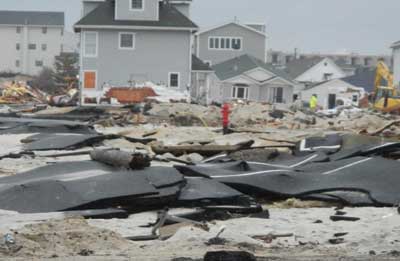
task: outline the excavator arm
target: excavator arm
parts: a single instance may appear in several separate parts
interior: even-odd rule
[[[394,86],[394,77],[389,68],[384,62],[380,61],[377,65],[377,68],[375,80],[375,95],[377,94],[381,86],[382,79],[386,80],[387,84],[387,89],[389,89],[392,91],[392,95],[395,96],[397,95],[396,90]]]

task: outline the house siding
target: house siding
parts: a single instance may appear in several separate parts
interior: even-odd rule
[[[191,33],[188,31],[143,31],[111,30],[98,30],[98,56],[94,58],[88,58],[83,56],[82,65],[82,71],[89,70],[94,70],[98,72],[97,86],[97,90],[101,90],[103,86],[126,87],[133,83],[142,83],[147,81],[151,81],[157,84],[168,84],[168,77],[170,72],[180,72],[180,90],[186,90],[190,81],[191,67],[190,54],[190,41]],[[119,50],[119,32],[128,32],[135,33],[135,50]]]
[[[155,21],[159,19],[158,15],[159,11],[159,1],[157,0],[145,0],[143,1],[144,5],[144,10],[131,10],[130,6],[131,0],[116,0],[116,11],[115,9],[116,16],[116,20],[130,20],[151,21]]]
[[[352,104],[351,99],[353,95],[358,95],[359,99],[365,96],[365,91],[361,88],[354,86],[343,81],[339,79],[336,79],[307,90],[301,91],[301,99],[305,102],[309,102],[313,94],[317,94],[318,98],[318,105],[324,109],[328,109],[328,105],[329,94],[336,94],[336,100],[343,100],[345,105],[349,105],[358,106],[358,102]],[[348,91],[353,90],[355,91]]]
[[[325,59],[301,75],[296,78],[295,80],[299,82],[309,82],[316,83],[326,81],[326,79],[324,79],[324,74],[332,74],[331,78],[330,80],[334,79],[343,78],[347,76],[332,60],[328,59]]]
[[[217,64],[236,57],[246,54],[253,56],[265,62],[266,56],[266,37],[258,33],[251,30],[245,28],[234,23],[232,23],[227,25],[199,34],[196,44],[197,52],[198,57],[205,61],[211,61],[213,65]],[[209,42],[209,37],[238,37],[243,38],[242,43],[242,50],[209,50],[208,46]]]
[[[293,95],[293,86],[280,84],[268,83],[264,85],[250,84],[249,86],[249,101],[273,103],[273,96],[272,98],[273,93],[272,89],[276,87],[283,87],[283,103],[291,103]],[[219,88],[221,89],[222,96],[219,100],[222,102],[228,102],[232,100],[232,91],[234,84],[225,82],[220,84]],[[217,97],[213,97],[212,100],[218,100]],[[216,93],[218,92],[213,92]]]
[[[393,63],[394,77],[395,85],[397,85],[397,87],[400,83],[400,47],[396,47],[394,48],[393,49]]]

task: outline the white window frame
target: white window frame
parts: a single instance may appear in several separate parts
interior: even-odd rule
[[[136,11],[141,12],[145,10],[145,2],[147,1],[143,0],[142,1],[142,8],[140,9],[136,8],[132,8],[132,6],[133,0],[130,0],[129,3],[130,4],[129,9],[131,11]]]
[[[87,58],[94,58],[98,57],[98,47],[99,49],[98,42],[99,44],[98,37],[98,32],[96,31],[88,31],[83,33],[83,40],[84,38],[83,44],[84,54],[83,56]],[[96,50],[95,54],[87,54],[86,51],[86,35],[88,34],[95,34],[96,36]]]
[[[169,72],[168,75],[168,87],[171,88],[180,88],[181,82],[180,72]],[[174,74],[178,75],[178,85],[176,86],[171,86],[171,75],[172,75]]]
[[[82,90],[85,92],[94,92],[99,90],[97,90],[98,84],[98,71],[96,70],[83,70],[83,72],[82,79],[83,77],[82,86]],[[85,73],[88,72],[94,72],[96,76],[95,84],[95,88],[85,88]]]
[[[136,33],[128,32],[119,32],[118,36],[119,40],[118,46],[119,50],[135,50],[136,44]],[[132,40],[133,46],[131,47],[121,47],[121,35],[123,34],[132,35]]]
[[[238,99],[249,100],[250,94],[250,88],[247,86],[232,86],[232,99]],[[245,89],[245,92],[244,90],[245,97],[243,98],[238,97],[238,89],[241,88]]]
[[[217,36],[209,36],[207,46],[208,44],[208,50],[215,50],[234,51],[242,51],[243,49],[243,37],[235,37]],[[241,49],[234,49],[232,43],[233,40],[240,40],[241,43],[240,48]],[[219,39],[217,40],[219,41],[218,48],[215,47],[215,39]],[[211,39],[214,39],[214,45],[211,49],[210,42],[211,44]],[[221,47],[222,39],[224,39],[224,48]],[[227,46],[227,38],[229,41],[229,48],[225,47]]]

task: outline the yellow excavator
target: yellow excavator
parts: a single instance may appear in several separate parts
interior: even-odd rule
[[[377,65],[375,80],[375,88],[373,96],[374,100],[374,109],[384,112],[389,113],[400,113],[400,96],[398,96],[398,92],[397,87],[394,83],[394,77],[389,68],[383,61],[379,61]],[[382,80],[385,80],[387,82],[387,86],[382,86]]]

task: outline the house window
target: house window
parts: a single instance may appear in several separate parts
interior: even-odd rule
[[[249,97],[249,89],[247,85],[235,85],[232,89],[232,98],[237,99],[248,99]]]
[[[17,43],[16,46],[16,50],[20,50],[20,43]]]
[[[131,0],[131,10],[142,10],[144,9],[144,5],[142,4],[144,4],[143,0]]]
[[[277,64],[278,62],[278,54],[273,54],[272,57],[272,63]]]
[[[135,47],[135,34],[133,33],[119,33],[119,49],[134,49]]]
[[[97,73],[94,71],[85,71],[84,74],[84,78],[83,82],[85,90],[86,89],[95,89],[96,87],[97,77]]]
[[[22,27],[18,26],[16,28],[16,33],[19,34],[21,33],[21,28]]]
[[[84,56],[87,57],[97,57],[98,49],[98,33],[96,32],[85,32],[84,35],[84,44],[85,42],[84,49]]]
[[[242,40],[241,38],[225,37],[210,37],[209,40],[209,49],[218,50],[241,50],[242,46]]]
[[[47,34],[47,27],[43,27],[42,29],[42,33],[45,34]]]
[[[29,50],[36,50],[36,44],[29,44],[28,47]]]
[[[352,98],[352,102],[358,102],[358,95],[353,95]]]
[[[47,44],[42,44],[41,47],[42,51],[46,51],[47,49]]]
[[[283,103],[283,88],[281,87],[277,87],[272,89],[273,91],[272,99],[273,98],[272,102],[275,103]]]
[[[242,46],[242,42],[240,38],[233,38],[232,41],[232,49],[235,50],[241,50]]]
[[[18,67],[20,67],[20,60],[16,60],[15,62],[15,66]]]
[[[169,73],[169,87],[173,87],[178,88],[180,85],[180,77],[179,73]]]
[[[38,67],[42,67],[43,65],[43,61],[39,60],[36,60],[35,62],[35,66]]]
[[[327,81],[332,79],[333,74],[331,73],[325,73],[324,76],[324,81]]]

